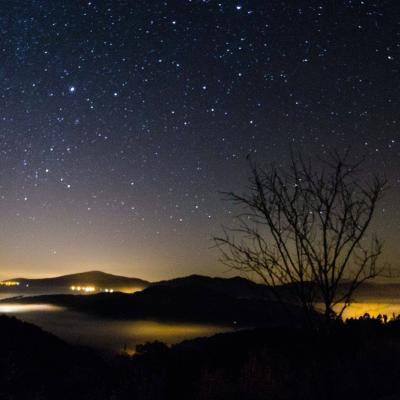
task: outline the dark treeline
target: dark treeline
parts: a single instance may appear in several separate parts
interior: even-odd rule
[[[397,399],[400,395],[400,387],[398,383],[400,375],[400,321],[365,318],[338,323],[327,333],[312,332],[294,328],[273,328],[242,331],[189,341],[170,347],[158,342],[138,346],[135,356],[122,355],[105,357],[89,350],[71,346],[33,326],[8,317],[0,317],[1,344],[0,355],[0,399],[114,399],[118,400],[133,399],[165,400],[174,399],[311,399]]]

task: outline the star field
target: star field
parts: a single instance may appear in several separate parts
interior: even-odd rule
[[[392,187],[378,212],[376,226],[387,240],[388,259],[393,262],[398,256],[400,182],[399,141],[400,79],[400,8],[396,1],[251,1],[88,1],[84,2],[31,0],[0,3],[0,76],[0,212],[3,228],[0,232],[0,276],[25,275],[33,276],[96,269],[153,279],[193,273],[223,274],[210,240],[222,223],[229,223],[234,209],[221,199],[220,190],[244,190],[247,176],[246,155],[261,161],[285,164],[290,147],[321,156],[329,149],[351,147],[355,157],[367,156],[366,177],[372,171],[385,172]]]

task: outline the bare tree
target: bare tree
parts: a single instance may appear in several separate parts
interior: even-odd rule
[[[335,152],[325,159],[314,164],[309,160],[305,161],[301,155],[292,156],[290,166],[287,170],[282,170],[273,165],[268,168],[261,168],[252,163],[249,193],[242,195],[227,193],[229,199],[243,208],[243,212],[236,218],[236,227],[224,229],[224,235],[214,239],[220,249],[222,262],[238,271],[254,273],[269,286],[279,301],[286,303],[285,295],[289,287],[310,321],[315,314],[316,304],[321,305],[325,322],[341,316],[352,300],[355,290],[366,280],[376,277],[381,271],[377,264],[377,260],[382,251],[382,244],[375,234],[366,235],[379,201],[386,187],[386,180],[376,176],[369,182],[362,182],[360,175],[360,166],[363,162],[349,163],[349,152],[342,156]]]

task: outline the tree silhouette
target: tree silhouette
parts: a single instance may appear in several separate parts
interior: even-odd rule
[[[242,207],[243,212],[235,218],[235,226],[225,230],[223,236],[214,238],[217,246],[221,251],[221,262],[239,271],[254,273],[269,286],[279,301],[283,303],[291,300],[284,296],[290,293],[302,307],[308,320],[312,322],[317,303],[321,305],[325,322],[342,315],[344,310],[351,303],[354,292],[363,282],[377,276],[381,271],[377,264],[377,260],[382,251],[382,244],[375,234],[368,235],[368,229],[379,201],[386,187],[386,180],[375,175],[370,181],[362,181],[359,169],[363,162],[350,163],[348,150],[343,156],[334,151],[325,159],[313,163],[310,159],[306,160],[299,154],[292,155],[289,168],[284,170],[272,165],[265,169],[251,162],[251,175],[248,193],[241,195],[231,192],[227,194],[229,200]]]

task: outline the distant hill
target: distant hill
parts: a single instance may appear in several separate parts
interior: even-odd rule
[[[370,281],[368,282],[364,282],[353,294],[352,299],[354,302],[383,303],[400,303],[400,282],[378,282]],[[295,284],[280,285],[277,289],[282,297],[282,298],[295,300],[294,293],[295,295]],[[337,295],[340,297],[347,293],[349,287],[349,283],[344,281],[338,287]]]
[[[248,279],[236,276],[232,278],[213,278],[208,276],[196,275],[189,276],[151,283],[152,287],[162,286],[172,288],[205,288],[239,298],[251,298],[272,300],[276,300],[275,296],[270,288],[264,284],[256,283]],[[389,301],[400,301],[400,283],[396,282],[390,283],[374,282],[366,282],[358,288],[354,295],[354,299],[360,302],[375,301],[380,302]],[[280,293],[281,297],[292,302],[296,302],[294,284],[285,284],[275,289]],[[348,287],[348,283],[344,282],[339,287],[338,293],[343,293]]]
[[[152,287],[186,288],[188,289],[199,288],[210,290],[238,298],[253,298],[274,299],[271,290],[265,285],[256,283],[245,278],[239,277],[238,276],[230,278],[211,277],[199,275],[190,275],[190,276],[178,278],[152,283]]]
[[[271,289],[267,286],[263,284],[257,283],[242,277],[224,278],[203,276],[199,275],[190,275],[192,276],[183,277],[152,283],[150,287],[188,288],[197,288],[208,289],[239,298],[247,298],[271,300],[275,301],[276,299]],[[354,294],[354,299],[359,302],[386,301],[400,301],[400,282],[375,282],[372,281],[363,283]],[[294,284],[288,284],[277,287],[276,290],[280,293],[281,297],[291,302],[295,303],[296,301]],[[343,293],[348,287],[348,283],[344,282],[339,287],[338,294]]]
[[[79,287],[94,287],[96,292],[108,289],[113,289],[114,291],[133,292],[147,287],[151,283],[141,279],[115,275],[106,273],[99,271],[91,271],[66,275],[50,278],[37,279],[15,278],[8,281],[20,283],[17,287],[12,286],[8,287],[4,286],[0,287],[0,291],[16,291],[27,294],[36,293],[66,293],[70,292],[72,286]]]
[[[396,302],[400,302],[400,283],[396,282],[392,283],[386,282],[378,282],[380,283],[369,281],[371,282],[366,282],[360,286],[354,295],[354,299],[359,302]],[[342,290],[346,288],[346,284],[342,284]]]

